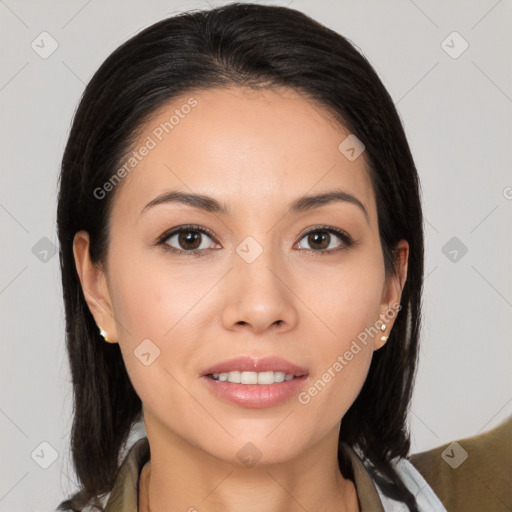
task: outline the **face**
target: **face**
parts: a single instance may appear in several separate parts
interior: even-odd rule
[[[102,270],[90,264],[87,254],[87,234],[79,233],[75,238],[75,257],[87,300],[98,324],[105,329],[111,342],[118,342],[131,380],[144,405],[145,418],[161,432],[199,448],[217,458],[238,463],[240,448],[251,442],[261,453],[262,462],[287,461],[339,429],[340,421],[357,396],[365,380],[373,353],[384,344],[380,335],[389,334],[394,318],[388,311],[399,301],[406,265],[401,266],[401,275],[386,277],[379,235],[376,203],[364,156],[349,160],[337,147],[350,133],[331,119],[328,113],[297,93],[286,89],[260,92],[233,89],[201,91],[182,96],[157,112],[134,148],[149,147],[117,187],[111,219],[108,257]],[[241,379],[276,378],[269,370],[293,374],[295,378],[272,384],[250,384],[214,381],[204,373],[248,372],[252,368],[263,372],[240,374]],[[170,192],[208,196],[210,201],[171,200]],[[297,201],[302,198],[335,192],[339,195],[332,201]],[[212,367],[240,356],[246,359],[216,369]],[[377,329],[385,319],[386,332]],[[268,366],[250,366],[265,360]],[[399,249],[407,256],[406,242]]]

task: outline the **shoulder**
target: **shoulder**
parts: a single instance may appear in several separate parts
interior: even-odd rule
[[[140,473],[145,463],[149,460],[150,456],[149,444],[147,437],[142,437],[133,443],[122,456],[122,462],[119,468],[111,491],[103,495],[96,498],[98,505],[89,504],[81,508],[81,512],[137,512],[138,490],[138,485]],[[65,510],[61,509],[55,512],[73,512],[73,508]]]
[[[404,512],[407,508],[404,504],[401,491],[397,488],[395,484],[381,474],[358,446],[349,447],[346,443],[342,443],[343,450],[350,456],[357,491],[361,506],[361,511]],[[446,512],[446,509],[422,476],[407,459],[397,457],[391,461],[391,465],[409,491],[415,496],[419,512]]]
[[[150,452],[148,439],[144,436],[135,442],[129,450],[124,459],[121,465],[113,487],[107,498],[105,508],[105,512],[117,512],[122,510],[124,512],[136,512],[138,508],[138,485],[141,471],[144,465],[150,458]]]
[[[415,496],[419,512],[446,512],[446,508],[429,484],[421,474],[407,458],[397,457],[391,460],[391,465],[402,481],[405,487]],[[375,484],[384,508],[386,512],[405,511],[404,503],[397,498],[397,489],[393,488],[393,484],[380,473],[369,460],[363,458],[363,463]]]
[[[427,451],[412,455],[410,461],[429,483],[449,511],[478,512],[485,510],[496,512],[504,512],[512,510],[512,474],[510,470],[512,466],[512,417],[495,428],[482,434],[452,442]]]

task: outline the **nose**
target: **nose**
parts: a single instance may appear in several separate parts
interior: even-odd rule
[[[278,330],[282,332],[294,329],[298,321],[297,298],[293,292],[293,279],[286,267],[271,250],[264,250],[256,260],[250,263],[235,253],[233,259],[234,268],[226,276],[222,317],[223,326],[228,330],[248,329],[255,334],[260,334],[270,330]]]

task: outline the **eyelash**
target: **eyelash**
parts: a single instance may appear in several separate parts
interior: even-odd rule
[[[166,231],[158,238],[155,245],[159,246],[163,246],[164,250],[168,251],[179,256],[196,256],[201,257],[206,255],[211,249],[198,249],[189,251],[177,249],[167,244],[167,240],[173,235],[189,231],[198,232],[206,235],[216,242],[215,237],[208,229],[195,225],[183,225]],[[299,242],[306,236],[318,232],[327,232],[338,236],[342,242],[342,246],[338,248],[325,250],[301,249],[313,253],[313,256],[322,256],[347,249],[355,243],[348,233],[340,229],[330,226],[318,226],[306,232],[300,237]]]

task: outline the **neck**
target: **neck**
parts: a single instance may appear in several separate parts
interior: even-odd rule
[[[341,475],[337,458],[337,433],[286,462],[257,464],[248,468],[214,457],[195,446],[191,446],[183,439],[170,435],[163,435],[155,425],[146,421],[146,429],[150,446],[151,459],[143,468],[139,483],[139,512],[168,512],[179,511],[196,512],[207,508],[209,512],[234,512],[243,509],[259,512],[301,512],[318,509],[318,504],[322,503],[322,511],[351,512],[359,511],[358,501],[354,483]]]

